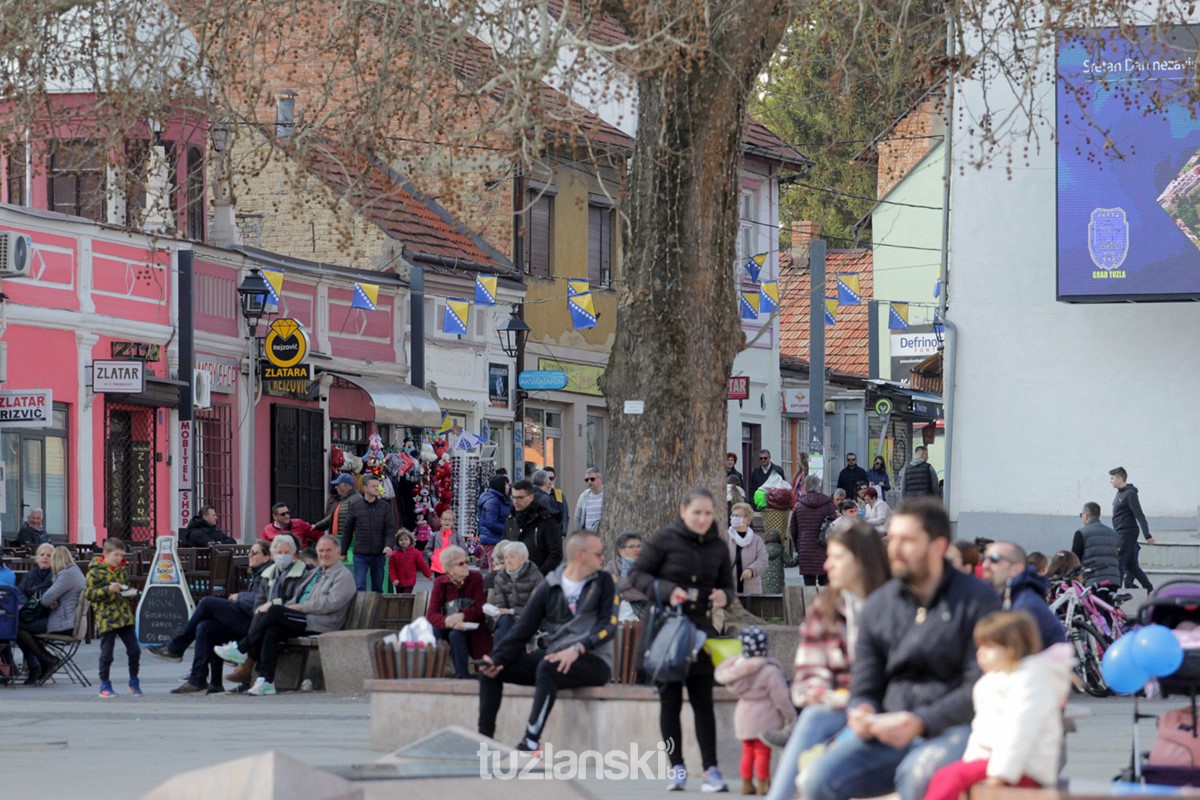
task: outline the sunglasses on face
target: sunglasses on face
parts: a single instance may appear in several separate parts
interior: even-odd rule
[[[593,477],[589,477],[585,479],[585,483],[586,482],[590,483],[595,481],[597,479]]]
[[[983,556],[983,560],[996,564],[1002,562],[1008,562],[1012,563],[1012,560],[1000,555],[996,553],[988,553]]]
[[[290,512],[288,511],[281,511],[276,513],[277,516],[286,517],[286,516],[290,516]]]

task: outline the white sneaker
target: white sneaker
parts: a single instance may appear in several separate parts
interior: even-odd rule
[[[236,642],[230,642],[223,645],[214,646],[214,653],[225,662],[231,663],[239,666],[245,664],[247,657],[245,654],[241,653]]]
[[[276,689],[273,683],[266,682],[264,678],[258,677],[253,686],[248,690],[247,694],[254,696],[272,696],[277,694]]]

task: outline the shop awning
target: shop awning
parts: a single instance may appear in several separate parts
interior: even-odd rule
[[[445,401],[454,401],[467,403],[488,402],[488,396],[486,392],[479,390],[470,389],[434,384],[434,391],[439,399]]]
[[[343,379],[359,387],[369,396],[375,408],[375,421],[379,423],[417,427],[437,427],[443,421],[438,403],[426,392],[399,380],[349,375],[335,373]]]

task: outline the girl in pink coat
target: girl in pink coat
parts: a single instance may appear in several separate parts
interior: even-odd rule
[[[796,716],[779,661],[768,657],[768,637],[760,627],[749,627],[740,634],[743,655],[722,662],[715,670],[716,680],[730,689],[738,698],[735,713],[735,735],[742,741],[743,751],[740,767],[743,795],[768,794],[770,774],[770,747],[758,739],[761,734],[791,723]],[[753,779],[758,778],[757,792]]]

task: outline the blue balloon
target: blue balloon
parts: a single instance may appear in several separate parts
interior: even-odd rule
[[[1184,659],[1184,653],[1181,644],[1171,630],[1161,625],[1149,625],[1141,628],[1133,634],[1133,658],[1138,667],[1155,677],[1169,676],[1178,670]]]
[[[1133,636],[1124,636],[1112,644],[1104,654],[1101,667],[1104,680],[1114,692],[1120,694],[1131,694],[1142,688],[1150,679],[1149,673],[1138,666],[1133,657]]]

